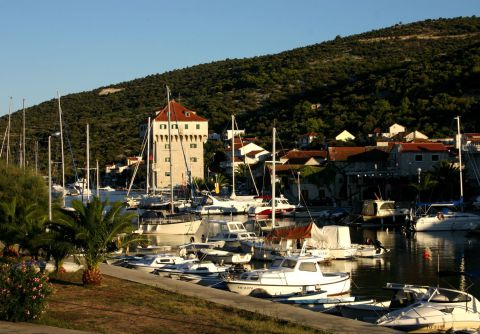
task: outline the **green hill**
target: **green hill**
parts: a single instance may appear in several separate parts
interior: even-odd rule
[[[85,123],[91,123],[91,157],[100,159],[100,164],[122,160],[125,156],[139,154],[138,125],[156,110],[166,104],[165,84],[169,84],[176,100],[210,120],[209,127],[216,132],[227,128],[231,113],[236,113],[239,125],[265,142],[269,141],[270,129],[275,119],[284,146],[292,145],[298,135],[310,131],[320,132],[329,139],[345,129],[361,139],[378,127],[383,128],[397,122],[412,130],[416,129],[430,136],[446,136],[455,132],[454,116],[461,115],[465,132],[480,131],[480,17],[448,19],[429,20],[377,30],[271,55],[246,59],[230,59],[149,76],[63,97],[62,108],[68,134],[76,159],[82,161],[85,154]],[[27,149],[30,153],[29,162],[33,164],[33,142],[39,139],[41,150],[45,150],[46,135],[58,130],[57,101],[51,100],[28,109]],[[13,120],[12,133],[20,132],[20,113],[16,112]],[[119,88],[117,92],[106,94],[104,88]],[[4,130],[6,121],[4,116],[0,125]],[[12,144],[13,155],[18,145]]]

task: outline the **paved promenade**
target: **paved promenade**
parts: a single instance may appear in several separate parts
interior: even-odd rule
[[[312,311],[289,305],[273,302],[258,298],[236,294],[231,292],[207,287],[187,282],[160,277],[154,275],[120,267],[102,264],[101,269],[103,274],[131,281],[156,287],[169,291],[184,295],[198,298],[222,305],[259,313],[264,315],[333,333],[352,334],[359,334],[363,333],[372,334],[403,333],[386,328],[358,321]]]

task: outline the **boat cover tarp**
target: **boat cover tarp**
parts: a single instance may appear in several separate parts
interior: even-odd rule
[[[266,239],[278,242],[281,240],[307,240],[307,246],[315,248],[325,248],[329,249],[346,248],[350,248],[351,246],[349,227],[345,226],[330,225],[319,229],[315,224],[311,223],[309,224],[285,227],[272,230]]]

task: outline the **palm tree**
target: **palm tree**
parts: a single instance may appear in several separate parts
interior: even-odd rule
[[[16,254],[15,245],[18,245],[19,250],[28,252],[31,256],[37,257],[39,252],[43,245],[41,236],[45,231],[45,224],[47,221],[47,214],[35,203],[22,206],[17,202],[17,198],[13,197],[10,201],[0,203],[0,231],[1,239],[5,245],[4,252],[8,252],[12,255]]]
[[[133,226],[132,221],[135,214],[122,212],[122,203],[116,202],[111,204],[107,201],[101,202],[98,197],[94,197],[91,202],[84,204],[78,200],[71,201],[73,210],[62,210],[62,213],[52,224],[61,226],[70,232],[73,237],[73,241],[77,248],[84,257],[86,267],[84,270],[82,279],[84,285],[100,285],[102,277],[99,267],[100,263],[105,259],[108,253],[108,247],[120,234],[129,233],[133,230]]]

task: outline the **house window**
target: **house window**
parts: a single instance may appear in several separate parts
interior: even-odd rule
[[[195,143],[190,143],[190,148],[197,148],[197,144]]]
[[[192,162],[197,162],[197,158],[195,157],[191,157],[190,160]]]
[[[170,162],[170,158],[169,157],[165,157],[165,162]]]
[[[170,148],[170,144],[165,144],[165,149],[169,149]]]
[[[188,124],[185,124],[185,127],[183,128],[188,129]]]
[[[434,162],[438,162],[439,160],[439,155],[437,154],[435,154],[431,156],[431,161]]]
[[[170,176],[170,172],[168,170],[166,173],[165,171],[165,176]]]
[[[415,161],[418,162],[422,162],[423,160],[423,155],[419,154],[416,154],[415,157]]]
[[[166,124],[160,124],[160,129],[166,129],[167,128]]]
[[[178,129],[178,125],[176,124],[172,124],[171,127],[173,129]]]
[[[196,124],[196,129],[199,130],[200,128],[200,124]]]

